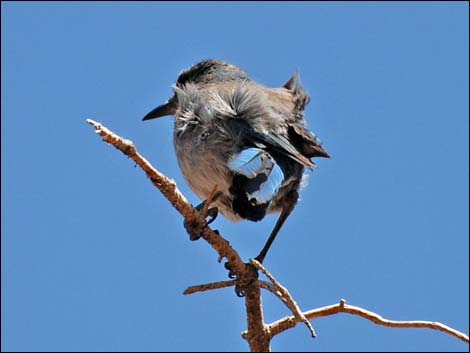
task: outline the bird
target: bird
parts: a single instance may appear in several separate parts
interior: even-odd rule
[[[184,177],[190,187],[201,200],[207,200],[213,188],[217,187],[217,194],[214,198],[213,219],[219,211],[226,218],[232,221],[261,221],[267,214],[281,213],[263,248],[255,259],[262,263],[277,234],[297,203],[304,179],[305,169],[313,169],[316,165],[311,158],[318,157],[330,158],[319,139],[308,129],[304,114],[305,107],[309,102],[309,96],[301,84],[298,69],[281,87],[269,88],[256,82],[241,68],[218,59],[205,59],[180,72],[173,87],[173,94],[168,100],[145,115],[144,121],[174,114],[173,142],[178,163]],[[191,235],[192,240],[198,239],[198,235]],[[198,209],[202,209],[203,201]]]

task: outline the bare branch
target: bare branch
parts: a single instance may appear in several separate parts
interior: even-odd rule
[[[251,352],[270,352],[270,340],[271,336],[267,327],[263,321],[263,317],[261,297],[261,289],[255,282],[246,288],[245,293],[245,301],[247,316],[247,324],[248,330],[241,335],[248,341]]]
[[[274,294],[280,298],[293,313],[296,318],[300,321],[304,322],[313,337],[317,336],[316,335],[314,328],[302,312],[288,290],[277,281],[274,277],[261,263],[254,259],[250,259],[250,263],[263,272],[263,273],[271,282],[276,290]]]
[[[188,201],[179,190],[174,181],[168,178],[156,169],[143,157],[138,152],[132,141],[123,138],[114,133],[99,123],[90,119],[85,120],[95,128],[97,134],[101,135],[104,141],[111,144],[133,160],[137,165],[141,167],[151,181],[169,201],[178,212],[181,213],[186,220],[196,223],[204,227],[202,237],[218,252],[220,256],[225,257],[231,263],[233,272],[237,273],[237,276],[242,275],[245,270],[245,265],[237,253],[224,238],[207,226],[205,220],[201,215]]]
[[[305,312],[304,315],[310,320],[316,318],[342,313],[346,313],[359,316],[369,320],[379,325],[390,327],[405,328],[428,328],[441,331],[454,336],[468,343],[470,338],[465,334],[438,322],[424,321],[400,321],[384,319],[383,317],[371,311],[359,307],[346,304],[345,300],[341,298],[340,303],[323,307]],[[292,315],[268,325],[271,336],[274,336],[294,326],[301,321]]]
[[[236,285],[244,291],[247,315],[248,327],[247,339],[252,351],[269,351],[269,340],[270,338],[263,321],[260,288],[253,279],[253,267],[245,264],[241,259],[238,254],[219,233],[211,229],[203,217],[187,200],[178,189],[174,181],[168,178],[157,170],[144,158],[138,153],[136,148],[131,141],[123,138],[117,135],[99,123],[90,119],[85,120],[95,128],[96,133],[102,136],[104,141],[111,144],[133,160],[138,165],[142,168],[151,181],[161,192],[166,197],[176,210],[182,214],[186,221],[203,227],[202,236],[219,254],[218,261],[225,256],[230,264],[230,269],[237,276]]]
[[[347,305],[343,299],[337,304],[316,309],[302,313],[286,288],[279,284],[274,278],[261,264],[254,260],[249,264],[244,264],[239,255],[219,233],[211,229],[204,218],[187,200],[178,189],[174,181],[168,178],[157,170],[144,158],[137,151],[132,142],[117,135],[97,122],[87,118],[88,123],[93,126],[98,134],[102,136],[103,140],[111,144],[129,157],[142,168],[151,181],[169,201],[176,210],[189,222],[199,226],[203,229],[202,236],[214,249],[218,254],[219,263],[224,256],[230,262],[230,271],[236,275],[237,279],[233,281],[224,281],[188,287],[183,294],[188,294],[213,289],[222,288],[234,285],[245,294],[248,330],[241,334],[248,341],[251,351],[270,351],[269,343],[271,338],[303,321],[310,324],[307,320],[339,313],[347,313],[365,318],[377,324],[390,327],[421,327],[439,330],[454,336],[468,343],[469,339],[467,335],[438,322],[420,321],[400,321],[388,320],[373,312],[355,306]],[[261,299],[261,287],[268,289],[280,298],[292,311],[294,315],[279,320],[269,325],[264,324]],[[259,269],[269,278],[272,283],[256,280],[257,270]],[[215,188],[209,197],[209,201],[214,197]],[[208,203],[203,211],[207,212],[210,202]]]
[[[183,293],[185,295],[193,294],[194,293],[200,292],[232,286],[236,284],[236,280],[229,280],[227,281],[221,281],[204,284],[197,285],[191,286],[185,289]]]

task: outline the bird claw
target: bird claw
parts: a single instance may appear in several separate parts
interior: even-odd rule
[[[193,241],[198,240],[201,236],[204,229],[216,219],[218,214],[218,209],[216,208],[218,207],[208,208],[207,215],[205,216],[209,217],[209,220],[206,220],[205,224],[201,225],[197,222],[190,222],[186,220],[184,222],[184,226],[186,230],[190,236],[190,240]],[[196,207],[196,209],[200,210]]]
[[[204,225],[200,225],[200,224],[194,221],[190,222],[186,220],[184,222],[184,226],[186,230],[190,236],[190,240],[193,241],[197,240],[201,237],[203,230],[217,218],[218,214],[218,207],[212,207],[205,210],[207,199],[195,207],[195,208],[204,218],[209,217],[206,221]],[[211,202],[215,201],[223,194],[219,191],[213,195],[210,201]]]
[[[196,222],[190,222],[186,220],[184,222],[184,226],[186,230],[189,235],[190,240],[193,241],[198,240],[201,236],[204,229],[207,225],[207,223],[203,226]]]
[[[207,225],[211,224],[217,217],[218,215],[218,209],[217,207],[213,207],[208,209],[207,214],[206,216],[211,218],[207,221]]]
[[[226,262],[224,265],[225,269],[227,269],[229,271],[228,276],[231,279],[235,279],[237,277],[235,273],[232,268],[232,266],[230,262]]]
[[[226,262],[224,266],[229,272],[228,276],[232,279],[237,279],[235,287],[235,292],[238,297],[244,297],[246,288],[252,284],[252,283],[258,279],[258,270],[254,266],[249,263],[244,264],[246,265],[249,271],[245,277],[246,278],[237,278],[237,277],[233,270],[230,262]]]
[[[235,292],[238,297],[243,298],[245,296],[245,292],[244,289],[240,290],[236,288],[238,287],[235,287]]]

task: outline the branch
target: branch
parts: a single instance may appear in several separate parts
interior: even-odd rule
[[[193,293],[216,289],[224,288],[226,287],[233,286],[237,283],[236,282],[235,280],[230,280],[226,281],[222,281],[203,284],[191,286],[185,289],[183,293],[185,295],[193,294]]]
[[[224,256],[230,264],[230,271],[236,275],[236,286],[242,289],[245,295],[245,301],[247,313],[248,329],[247,339],[252,351],[269,351],[269,335],[263,321],[260,289],[256,281],[253,281],[253,267],[244,263],[238,254],[219,233],[211,229],[204,218],[188,201],[178,189],[174,181],[168,178],[157,170],[143,157],[138,152],[132,141],[123,138],[114,133],[99,123],[91,119],[85,120],[95,128],[95,132],[103,137],[104,141],[109,143],[118,149],[133,160],[137,165],[141,167],[151,181],[168,200],[177,211],[182,214],[186,221],[201,227],[203,239],[207,241],[219,255],[219,262]]]
[[[95,128],[97,134],[101,135],[104,141],[109,143],[118,149],[133,160],[137,165],[141,167],[151,181],[169,201],[172,205],[187,221],[196,223],[203,228],[202,237],[218,252],[221,257],[225,257],[231,263],[233,270],[237,276],[245,271],[245,265],[237,253],[229,244],[226,240],[206,225],[206,221],[197,210],[193,207],[179,190],[174,181],[168,178],[156,169],[143,157],[138,152],[132,141],[123,138],[117,135],[99,123],[90,119],[85,120]]]
[[[470,338],[463,333],[437,322],[421,321],[400,321],[388,320],[373,312],[355,306],[347,305],[343,299],[337,304],[327,306],[302,313],[286,289],[277,282],[262,265],[252,262],[248,264],[243,263],[239,255],[220,234],[209,227],[205,219],[188,201],[178,189],[174,181],[168,178],[157,170],[143,157],[139,154],[132,142],[117,135],[97,122],[87,118],[86,122],[95,128],[96,133],[103,137],[104,141],[111,144],[133,160],[136,164],[140,166],[151,181],[169,201],[176,210],[189,222],[198,226],[202,229],[202,236],[214,249],[219,255],[219,262],[224,256],[230,264],[230,271],[237,276],[235,281],[224,281],[188,287],[183,294],[188,294],[213,289],[222,288],[234,285],[244,293],[247,316],[248,331],[243,333],[242,337],[248,340],[251,351],[270,351],[269,343],[272,337],[290,328],[294,327],[297,323],[315,318],[341,313],[346,313],[363,317],[377,324],[389,327],[401,327],[430,328],[450,334],[468,343]],[[284,301],[295,315],[283,318],[269,325],[264,324],[261,299],[261,287],[268,289]],[[270,279],[272,283],[257,280],[257,267]],[[210,198],[215,194],[212,191]],[[206,206],[203,212],[208,211]]]
[[[250,259],[250,263],[263,272],[263,273],[271,282],[274,287],[275,291],[271,290],[274,294],[280,298],[293,313],[297,320],[304,322],[313,337],[317,336],[316,335],[315,331],[311,324],[302,312],[288,290],[277,281],[274,277],[261,263],[254,259]]]
[[[340,303],[323,307],[305,312],[304,315],[310,320],[316,318],[342,313],[346,313],[359,316],[369,320],[379,325],[390,327],[409,328],[428,328],[441,331],[454,336],[468,343],[470,338],[465,334],[438,322],[424,321],[400,321],[384,319],[383,317],[371,311],[359,307],[346,304],[345,300],[341,298]],[[272,337],[294,326],[301,321],[301,320],[293,316],[289,316],[268,325],[268,329]]]
[[[251,352],[270,352],[270,342],[271,336],[267,327],[263,321],[263,317],[261,295],[261,290],[255,281],[245,289],[245,302],[247,314],[247,323],[248,331],[242,333],[242,337],[248,341]]]

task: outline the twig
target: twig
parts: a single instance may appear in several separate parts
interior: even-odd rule
[[[85,120],[95,128],[97,134],[101,135],[104,141],[111,144],[133,160],[137,165],[141,167],[151,181],[169,201],[176,210],[183,215],[186,220],[199,224],[204,227],[202,237],[218,252],[220,256],[225,257],[231,263],[233,271],[238,275],[242,275],[245,270],[245,265],[237,253],[229,244],[225,239],[215,232],[209,226],[205,227],[206,221],[201,215],[188,201],[178,189],[175,182],[164,175],[156,169],[143,157],[138,153],[136,148],[131,141],[123,138],[114,133],[99,123],[91,119]]]
[[[274,294],[280,298],[293,313],[296,318],[300,321],[304,322],[313,337],[317,336],[316,335],[314,328],[302,312],[288,290],[277,281],[274,277],[261,263],[254,259],[250,259],[250,263],[258,269],[262,271],[265,276],[270,280],[276,290]]]
[[[405,328],[428,328],[441,331],[454,336],[468,343],[470,338],[465,334],[441,323],[428,321],[400,321],[384,319],[383,317],[371,311],[359,307],[346,304],[345,300],[342,298],[338,304],[331,305],[308,311],[303,314],[310,320],[316,318],[342,313],[346,313],[363,317],[379,325],[390,327]],[[292,315],[268,325],[268,329],[272,337],[294,326],[301,321]]]
[[[216,289],[223,288],[231,286],[234,286],[236,282],[235,280],[230,280],[226,281],[222,281],[203,284],[191,286],[185,289],[183,293],[185,295],[193,294],[194,293],[206,291]]]
[[[276,296],[279,296],[279,293],[277,288],[271,283],[261,280],[257,280],[259,287],[260,287],[267,290],[271,292]]]
[[[186,221],[199,225],[203,227],[202,236],[214,249],[219,255],[218,259],[225,257],[231,265],[231,271],[237,276],[237,285],[241,282],[246,282],[252,277],[252,270],[247,266],[243,262],[238,254],[225,239],[207,225],[205,220],[202,216],[187,200],[178,189],[175,182],[164,175],[157,170],[143,157],[138,153],[136,148],[131,141],[123,138],[114,133],[99,123],[91,119],[85,120],[95,128],[95,132],[104,138],[103,140],[111,144],[133,160],[136,164],[140,166],[152,182],[169,201],[176,210],[182,214]],[[252,351],[269,351],[269,337],[263,320],[261,303],[260,288],[254,282],[247,286],[245,290],[245,302],[247,313],[248,328],[249,336],[247,339]]]

